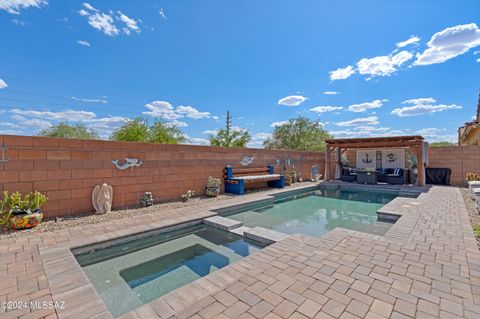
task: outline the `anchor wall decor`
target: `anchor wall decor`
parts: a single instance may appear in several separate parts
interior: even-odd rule
[[[366,150],[357,150],[356,167],[359,168],[369,168],[376,167],[376,150],[370,149]]]
[[[131,167],[138,167],[142,165],[143,163],[143,161],[136,158],[125,158],[125,163],[122,164],[121,165],[119,160],[112,160],[112,163],[120,170],[125,170]]]

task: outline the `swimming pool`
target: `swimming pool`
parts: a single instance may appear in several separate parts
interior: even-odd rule
[[[179,230],[135,240],[76,255],[76,259],[114,317],[117,317],[193,281],[209,274],[262,248],[257,244],[247,241],[240,236],[201,224]]]
[[[251,227],[259,226],[288,234],[298,233],[316,237],[320,237],[336,227],[340,227],[380,235],[385,234],[393,223],[377,220],[377,210],[399,195],[394,193],[336,189],[334,190],[320,190],[281,199],[277,199],[273,205],[261,207],[234,213],[227,217],[242,222],[244,226]]]

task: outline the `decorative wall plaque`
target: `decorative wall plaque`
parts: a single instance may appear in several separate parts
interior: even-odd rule
[[[122,164],[119,163],[121,162],[117,159],[118,160],[112,160],[112,162],[119,170],[123,170],[127,169],[131,167],[138,167],[142,165],[143,163],[144,162],[136,158],[125,158],[125,162]]]

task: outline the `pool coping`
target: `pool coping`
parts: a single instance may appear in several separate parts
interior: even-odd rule
[[[76,251],[93,244],[97,245],[114,240],[121,240],[135,236],[142,236],[146,233],[172,230],[203,222],[204,219],[215,216],[219,216],[219,211],[246,206],[263,201],[268,202],[274,200],[276,196],[285,196],[317,189],[321,184],[301,186],[295,189],[269,191],[264,193],[252,194],[248,197],[234,199],[235,203],[231,201],[209,205],[209,210],[203,210],[175,218],[137,225],[133,225],[120,230],[116,230],[52,245],[38,246],[39,252],[53,300],[61,300],[69,303],[69,309],[57,309],[58,318],[113,318],[88,278],[76,260],[72,251]],[[214,293],[218,292],[229,284],[236,280],[238,274],[235,270],[238,261],[167,294],[118,318],[135,318],[141,314],[150,314],[152,318],[168,318]],[[323,242],[326,249],[337,242],[347,233],[356,232],[337,228],[328,233],[320,239],[296,234],[277,237],[273,242],[281,241],[287,238],[296,238],[296,240],[311,240]],[[403,223],[399,223],[399,232],[406,235]],[[251,232],[251,237],[258,240],[258,230]],[[362,234],[374,238],[381,238],[381,236]],[[235,229],[229,231],[235,232]]]

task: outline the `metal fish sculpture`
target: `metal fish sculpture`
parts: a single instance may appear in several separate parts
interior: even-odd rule
[[[127,169],[131,167],[138,167],[142,165],[143,163],[143,161],[136,158],[125,158],[125,163],[121,164],[120,165],[119,160],[112,160],[112,162],[119,170],[123,170]]]
[[[254,159],[254,156],[250,156],[252,155],[248,156],[243,157],[243,158],[240,162],[241,165],[246,166],[247,166],[253,163]]]

